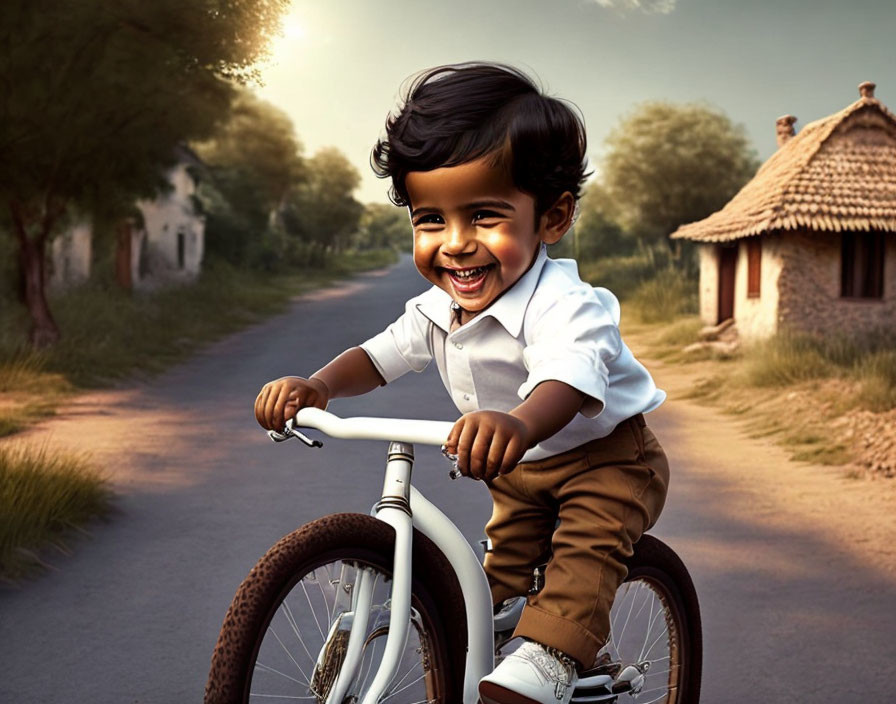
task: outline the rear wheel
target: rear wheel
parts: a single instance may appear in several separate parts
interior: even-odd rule
[[[637,702],[641,704],[694,704],[699,701],[702,666],[702,634],[699,607],[693,583],[683,563],[670,548],[652,536],[644,535],[636,546],[634,555],[628,561],[629,574],[619,589],[611,613],[611,639],[598,655],[596,667],[582,675],[609,674],[615,681],[616,702]],[[586,696],[587,692],[577,690],[572,702]]]
[[[361,593],[369,589],[369,616],[363,631],[361,656],[349,689],[342,701],[359,702],[373,681],[388,635],[394,531],[386,524],[363,514],[340,514],[316,521],[283,538],[263,557],[241,585],[226,616],[215,650],[205,698],[206,703],[251,703],[289,701],[325,702],[345,661],[349,633],[359,626],[353,612]],[[415,538],[411,620],[398,669],[380,701],[401,704],[455,701],[456,661],[451,652],[465,652],[465,619],[453,611],[460,603],[451,593],[457,581],[447,581],[430,542],[418,534]],[[435,585],[441,585],[438,602],[433,598]]]

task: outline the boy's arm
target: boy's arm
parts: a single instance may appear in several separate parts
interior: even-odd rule
[[[458,456],[457,466],[464,475],[489,480],[514,468],[527,450],[543,440],[552,436],[568,424],[579,411],[586,397],[584,393],[563,382],[548,380],[537,385],[523,403],[508,413],[493,411],[477,411],[463,415],[453,427],[446,442],[447,451]]]
[[[513,409],[509,414],[523,421],[531,434],[527,449],[554,435],[567,425],[578,413],[586,398],[586,394],[563,382],[554,380],[548,380],[538,384],[522,404]]]
[[[265,429],[282,430],[286,420],[302,408],[311,406],[324,409],[331,398],[362,395],[386,383],[365,351],[359,347],[354,347],[341,354],[308,379],[291,376],[283,377],[265,384],[255,401],[255,414],[257,420]]]
[[[318,371],[311,375],[309,381],[319,381],[326,387],[329,399],[335,398],[362,395],[386,383],[368,355],[361,347],[353,347],[338,356]]]

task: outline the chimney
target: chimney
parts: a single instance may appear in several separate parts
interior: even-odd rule
[[[776,121],[776,126],[777,144],[779,148],[795,135],[795,131],[793,125],[798,119],[794,116],[789,114],[779,117]]]
[[[870,99],[874,99],[874,91],[876,87],[875,83],[869,81],[865,81],[858,86],[859,92],[862,98]]]

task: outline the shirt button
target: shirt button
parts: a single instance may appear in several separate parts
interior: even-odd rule
[[[463,396],[464,400],[470,400],[470,398],[469,394],[464,394]]]
[[[463,349],[463,345],[461,343],[457,342],[455,342],[454,345],[458,350]]]

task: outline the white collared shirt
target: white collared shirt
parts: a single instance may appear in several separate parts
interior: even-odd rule
[[[558,454],[594,439],[608,435],[623,419],[655,409],[666,397],[623,342],[619,332],[619,304],[612,292],[581,281],[575,260],[548,258],[543,245],[533,265],[515,284],[476,317],[451,332],[451,296],[437,285],[407,302],[405,312],[384,331],[361,345],[387,383],[410,371],[421,372],[434,357],[446,388],[461,413],[483,410],[512,411],[543,381],[562,381],[587,395],[584,404],[572,421],[559,432],[528,450],[522,461],[535,461]]]

